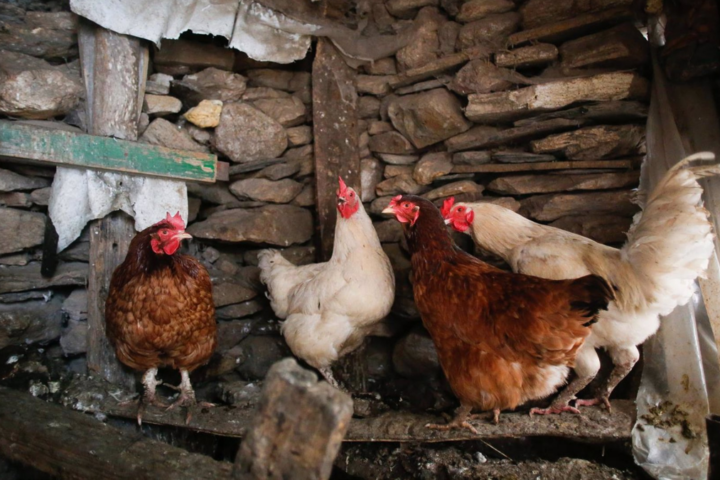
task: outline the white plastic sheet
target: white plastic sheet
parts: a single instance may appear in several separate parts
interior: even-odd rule
[[[632,432],[633,451],[636,460],[652,477],[660,479],[703,479],[707,477],[708,448],[704,417],[711,411],[718,411],[720,376],[717,347],[702,295],[699,289],[691,301],[662,319],[659,331],[643,345],[644,369],[637,400],[638,420]],[[641,178],[641,190],[650,191],[669,168],[687,155],[698,151],[682,137],[675,121],[674,105],[668,95],[668,84],[654,57],[654,80],[647,132],[647,145],[648,157],[643,166]],[[708,271],[708,282],[717,284],[719,271],[715,255]],[[717,213],[717,206],[705,194],[706,207]],[[711,93],[703,102],[713,102]],[[717,299],[708,298],[708,306]]]

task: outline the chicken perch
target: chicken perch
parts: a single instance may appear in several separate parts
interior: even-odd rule
[[[168,213],[165,219],[137,234],[131,242],[125,261],[113,272],[105,310],[107,335],[120,361],[133,369],[145,372],[143,376],[144,393],[140,402],[137,420],[141,423],[144,405],[166,406],[156,398],[158,368],[168,366],[181,372],[180,397],[170,408],[177,406],[192,407],[196,404],[194,391],[190,382],[189,373],[209,360],[217,344],[215,314],[210,277],[205,268],[193,257],[176,253],[183,239],[193,238],[185,232],[185,225],[178,212],[174,217]]]
[[[272,307],[278,318],[285,319],[281,331],[293,353],[321,372],[327,381],[337,387],[331,368],[332,363],[342,356],[358,348],[376,324],[386,317],[393,303],[395,286],[392,267],[380,244],[377,234],[356,192],[340,179],[337,194],[337,209],[339,213],[335,230],[333,254],[329,262],[300,266],[291,265],[277,250],[265,250],[259,254],[260,279],[267,286]]]
[[[383,212],[393,214],[402,225],[411,256],[414,296],[424,325],[430,333],[445,375],[461,406],[451,424],[428,427],[442,429],[463,427],[476,431],[467,421],[471,410],[492,411],[496,424],[501,410],[511,409],[530,400],[547,397],[563,384],[598,312],[606,307],[612,296],[611,288],[602,278],[590,275],[576,280],[555,281],[505,272],[489,265],[464,252],[454,245],[439,210],[428,200],[415,196],[397,196]]]
[[[600,361],[595,348],[606,348],[613,362],[614,370],[594,400],[577,400],[576,406],[603,404],[609,409],[609,396],[620,381],[629,373],[639,357],[638,346],[659,329],[659,316],[669,314],[676,306],[687,303],[693,294],[695,278],[705,271],[714,247],[712,229],[708,214],[701,205],[702,188],[696,180],[720,173],[720,165],[690,166],[694,160],[714,160],[714,154],[705,152],[688,157],[669,170],[646,201],[643,211],[635,216],[626,244],[620,249],[611,248],[584,237],[556,228],[535,223],[505,208],[487,203],[453,203],[452,199],[446,202],[442,211],[447,221],[455,230],[468,233],[480,247],[502,257],[515,272],[551,279],[570,279],[592,274],[600,276],[616,287],[616,297],[607,310],[600,313],[597,324],[578,354],[575,369],[577,377],[558,397],[549,408],[537,413],[558,413],[574,399],[575,395],[592,381],[599,371]]]

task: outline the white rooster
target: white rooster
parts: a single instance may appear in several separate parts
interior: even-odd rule
[[[382,247],[370,218],[364,210],[361,199],[352,188],[348,188],[340,177],[337,198],[338,215],[335,231],[333,253],[329,262],[300,266],[291,265],[277,250],[265,250],[259,254],[260,279],[267,286],[272,307],[277,316],[283,319],[282,332],[288,345],[295,355],[320,371],[327,381],[337,387],[330,365],[340,357],[358,348],[377,323],[388,315],[394,300],[395,285],[393,271],[389,260]]]
[[[580,412],[568,404],[598,373],[600,362],[595,348],[605,348],[613,361],[614,368],[607,382],[594,400],[577,400],[576,406],[603,404],[610,409],[609,396],[618,383],[629,373],[639,357],[638,346],[659,329],[659,316],[669,314],[679,305],[687,303],[693,294],[695,278],[704,274],[714,247],[712,227],[701,201],[702,188],[697,179],[720,173],[720,165],[690,166],[693,161],[715,159],[713,153],[701,152],[686,158],[669,170],[646,201],[642,212],[637,214],[628,233],[628,240],[621,249],[611,248],[579,235],[533,222],[505,208],[489,203],[459,203],[453,206],[453,199],[447,200],[442,210],[447,222],[458,231],[469,233],[480,247],[503,258],[515,272],[551,279],[572,279],[592,274],[604,277],[616,290],[616,299],[598,317],[598,322],[577,355],[575,369],[577,376],[547,409],[534,410],[538,413]]]

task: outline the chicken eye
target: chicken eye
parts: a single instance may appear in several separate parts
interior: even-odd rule
[[[165,236],[169,234],[169,231],[166,229],[165,229],[161,231],[161,233],[164,237]]]
[[[457,210],[461,213],[464,212],[464,207],[461,207]]]
[[[354,197],[355,193],[351,191],[350,193],[350,197]]]
[[[406,203],[402,206],[405,208],[409,208],[409,203]]]

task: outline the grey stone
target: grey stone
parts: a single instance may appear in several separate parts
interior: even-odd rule
[[[173,77],[169,75],[161,73],[157,73],[150,75],[146,81],[145,91],[149,94],[161,95],[165,95],[169,94],[170,90],[171,82],[173,81]]]
[[[220,308],[216,312],[217,318],[223,320],[230,320],[237,319],[249,316],[262,310],[262,305],[257,301],[252,300],[237,304],[230,305]]]
[[[271,88],[293,92],[299,91],[310,85],[311,77],[308,72],[297,72],[285,70],[273,69],[253,69],[246,72],[250,82],[254,86]]]
[[[241,99],[246,90],[246,79],[241,75],[211,67],[194,74],[187,75],[181,80],[172,82],[174,92],[184,100],[186,106],[195,105],[199,103],[203,100],[219,100],[225,102],[233,102]]]
[[[521,201],[522,206],[528,213],[531,218],[542,221],[552,221],[568,215],[609,214],[629,217],[638,211],[639,207],[632,202],[632,192],[628,190],[622,191],[596,192],[568,194],[549,194],[532,196]]]
[[[31,212],[10,208],[0,208],[0,255],[10,253],[18,252],[24,249],[34,247],[43,243],[45,226],[47,218],[43,213]]]
[[[0,169],[0,192],[9,192],[19,190],[28,190],[46,187],[51,184],[50,183],[49,179],[37,177],[27,177],[6,169]]]
[[[287,146],[287,136],[284,127],[261,111],[249,105],[240,103],[231,103],[225,105],[222,112],[220,123],[215,132],[216,148],[235,162],[243,163],[266,158],[277,158],[284,152]]]
[[[484,151],[469,151],[465,152],[461,152],[453,154],[453,163],[461,165],[478,165],[490,163],[492,159],[491,153]]]
[[[383,243],[391,243],[400,242],[403,237],[402,225],[394,219],[389,220],[374,222],[374,226],[376,230],[379,240]]]
[[[230,192],[228,183],[222,182],[217,182],[210,185],[187,182],[187,187],[188,193],[200,198],[207,202],[219,205],[232,205],[237,203],[237,198]]]
[[[372,152],[393,154],[400,155],[405,155],[413,153],[416,151],[415,147],[410,142],[410,141],[401,134],[395,131],[394,131],[372,136],[369,141],[369,148]]]
[[[240,363],[236,370],[239,373],[244,377],[250,379],[263,379],[272,365],[286,356],[287,356],[287,350],[282,339],[270,336],[250,336],[241,342],[238,346],[241,353],[239,357]]]
[[[425,194],[424,197],[430,200],[433,200],[466,193],[481,193],[484,189],[484,187],[472,181],[465,180],[444,185]]]
[[[255,320],[246,319],[242,320],[222,321],[218,323],[218,351],[223,352],[229,350],[234,347],[251,333]]]
[[[219,240],[231,242],[245,242],[266,243],[279,246],[287,246],[306,242],[312,237],[313,231],[312,215],[308,210],[291,205],[268,205],[263,207],[251,209],[232,209],[214,213],[207,220],[193,224],[188,229],[189,233],[200,238]]]
[[[300,99],[294,96],[289,96],[285,98],[269,99],[262,99],[252,102],[254,107],[261,111],[279,123],[284,127],[293,127],[304,123],[306,111],[305,106]]]
[[[383,215],[382,212],[389,204],[393,197],[392,195],[387,196],[379,197],[372,201],[370,208],[370,213],[377,215]]]
[[[377,120],[371,120],[368,124],[368,128],[367,130],[369,135],[375,135],[387,132],[393,131],[395,129],[390,122],[381,121]]]
[[[150,124],[140,138],[139,141],[151,144],[163,146],[170,148],[195,151],[198,152],[209,152],[208,148],[195,142],[190,136],[186,130],[180,128],[166,120],[161,118],[155,118]]]
[[[412,176],[413,172],[415,168],[415,165],[395,165],[391,164],[385,166],[383,177],[386,178],[390,178],[395,177],[401,175],[408,175]]]
[[[288,143],[289,147],[294,147],[306,145],[312,143],[313,139],[313,134],[312,127],[305,125],[294,127],[287,129]]]
[[[376,196],[376,189],[377,185],[383,179],[383,166],[381,162],[375,158],[369,157],[361,160],[361,199],[365,202],[372,201]]]
[[[0,349],[9,345],[46,344],[58,339],[61,333],[61,325],[62,321],[61,306],[62,301],[58,298],[48,302],[38,301],[32,301],[20,303],[0,304]]]
[[[419,185],[429,185],[437,178],[444,176],[452,171],[453,164],[449,153],[444,152],[426,154],[415,166],[413,173],[413,178]]]
[[[376,118],[380,115],[381,103],[377,98],[370,96],[360,96],[358,100],[357,106],[358,118],[362,119],[371,118]]]
[[[399,50],[396,54],[398,69],[402,72],[411,69],[421,67],[437,59],[439,50],[439,45],[438,30],[441,24],[446,21],[445,17],[439,13],[437,8],[429,7],[425,7],[418,14],[415,20],[417,26],[411,39],[406,46]]]
[[[240,408],[255,408],[260,402],[262,391],[261,384],[257,382],[232,381],[234,382],[226,382],[221,384],[221,397],[224,403]]]
[[[515,6],[514,2],[510,0],[471,0],[462,5],[456,19],[460,22],[467,23],[482,19],[492,14],[496,14],[508,12],[514,10]]]
[[[410,165],[416,163],[419,159],[419,155],[403,155],[389,154],[381,153],[379,155],[384,162],[393,165]]]
[[[263,178],[249,178],[251,179],[238,180],[230,185],[230,191],[238,197],[242,199],[250,199],[260,201],[275,203],[288,203],[299,194],[303,187],[302,184],[287,178],[280,180],[274,181]]]
[[[479,20],[465,24],[460,31],[457,42],[456,49],[463,50],[478,45],[483,45],[502,46],[506,41],[508,36],[517,30],[519,26],[521,18],[517,12],[508,12],[499,14],[491,14]]]
[[[308,207],[316,205],[316,193],[314,185],[310,184],[303,185],[302,191],[293,199],[291,203],[298,206],[303,207]]]
[[[431,377],[439,372],[440,366],[436,350],[432,339],[426,330],[420,326],[415,327],[395,345],[393,352],[393,365],[396,372],[404,377],[413,378],[426,378]]]
[[[257,173],[257,177],[266,178],[274,181],[289,177],[299,172],[301,166],[299,161],[288,161],[286,162],[278,163],[267,167]]]
[[[144,98],[143,107],[143,111],[149,115],[162,116],[177,113],[182,109],[182,102],[177,98],[167,95],[146,94]]]
[[[418,184],[408,173],[403,175],[400,175],[384,180],[377,185],[376,192],[378,196],[394,196],[400,194],[411,194],[416,195],[421,193],[427,189]]]

